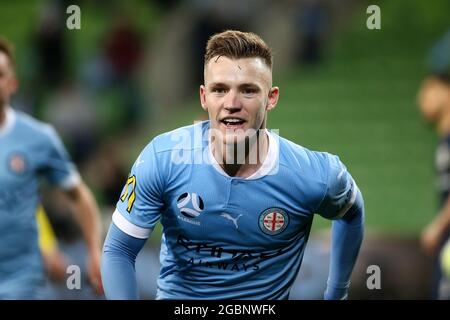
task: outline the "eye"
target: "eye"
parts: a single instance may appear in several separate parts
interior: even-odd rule
[[[243,88],[242,93],[245,95],[253,95],[257,93],[258,91],[258,89],[253,87],[245,87],[247,88]]]
[[[214,93],[223,94],[225,94],[227,92],[226,88],[222,87],[213,87],[211,91]]]

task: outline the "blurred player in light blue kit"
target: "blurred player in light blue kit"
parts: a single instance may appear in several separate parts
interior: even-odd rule
[[[200,86],[201,106],[209,113],[209,120],[160,135],[149,143],[135,162],[117,205],[104,247],[102,263],[102,278],[107,299],[138,299],[134,260],[159,219],[162,223],[163,233],[160,256],[161,267],[158,282],[157,299],[286,299],[299,270],[315,212],[328,219],[333,219],[331,261],[325,299],[347,299],[351,275],[363,237],[364,221],[364,208],[362,196],[354,180],[337,156],[322,152],[314,152],[282,138],[274,132],[266,129],[267,113],[277,106],[280,89],[272,85],[272,50],[255,34],[229,30],[213,36],[208,42],[205,55],[204,84]]]
[[[39,297],[39,289],[44,279],[42,260],[38,242],[35,214],[39,203],[39,178],[45,178],[51,183],[63,189],[70,200],[68,204],[73,209],[86,241],[89,255],[89,276],[97,292],[101,294],[100,265],[101,250],[100,239],[100,228],[97,205],[89,190],[78,174],[56,132],[50,125],[45,124],[11,108],[9,104],[11,95],[17,90],[18,84],[15,74],[12,49],[5,40],[0,39],[0,299],[34,299]]]

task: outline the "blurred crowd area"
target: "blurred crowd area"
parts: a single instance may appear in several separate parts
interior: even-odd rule
[[[124,149],[127,143],[139,129],[158,124],[155,115],[166,117],[177,111],[177,107],[196,94],[203,77],[203,57],[205,44],[210,35],[228,28],[250,30],[264,34],[273,33],[274,25],[264,25],[264,12],[270,13],[281,8],[279,23],[288,25],[278,27],[291,30],[293,42],[283,44],[290,47],[277,50],[277,70],[295,63],[318,63],[322,58],[322,46],[329,28],[330,2],[312,1],[248,1],[81,1],[76,2],[81,10],[81,30],[69,30],[65,24],[70,15],[65,10],[74,2],[62,0],[49,0],[29,3],[36,8],[29,17],[33,22],[29,30],[17,35],[18,39],[7,37],[16,46],[20,84],[20,89],[13,101],[14,106],[54,125],[64,140],[76,164],[89,176],[94,175],[93,181],[99,182],[104,204],[113,205],[117,194],[115,176],[121,185],[125,177],[115,156],[118,149]],[[1,4],[12,13],[14,4]],[[255,7],[264,8],[256,15],[252,12]],[[149,18],[148,27],[141,22]],[[100,173],[98,168],[112,174]],[[145,15],[138,19],[135,14]],[[290,17],[283,15],[290,11]],[[21,19],[18,11],[16,19]],[[267,41],[276,40],[275,36]]]
[[[210,35],[229,28],[255,32],[261,35],[275,51],[275,76],[282,83],[280,107],[269,118],[269,123],[280,129],[281,134],[313,149],[323,149],[340,154],[351,169],[365,197],[369,235],[363,247],[362,257],[356,270],[356,298],[427,298],[430,278],[430,265],[418,250],[418,232],[435,213],[432,160],[434,136],[422,123],[417,112],[416,93],[423,78],[446,57],[439,48],[437,55],[429,55],[429,51],[449,29],[448,4],[442,0],[430,5],[420,1],[376,1],[382,9],[382,30],[370,32],[366,27],[368,1],[348,0],[170,0],[96,1],[38,0],[32,1],[0,1],[0,34],[15,44],[20,88],[12,102],[13,106],[55,126],[84,179],[94,192],[102,211],[105,233],[131,166],[141,150],[156,134],[206,117],[197,103],[198,87],[203,81],[203,57],[205,44]],[[327,253],[327,237],[319,237],[306,252],[304,265],[291,298],[320,298],[326,279]],[[43,202],[63,249],[75,261],[83,261],[84,255],[79,232],[59,200],[62,195],[44,185]],[[159,236],[154,235],[148,249],[139,257],[137,270],[144,298],[154,298]],[[368,292],[365,286],[366,267],[369,263],[383,265],[386,271],[387,291]],[[81,30],[68,30],[66,7],[75,3],[81,8]],[[93,298],[89,295],[68,293],[62,288],[49,287],[49,296],[55,298]],[[397,277],[401,261],[409,271],[402,280]],[[391,237],[379,238],[379,231]],[[394,247],[407,254],[399,256]]]
[[[27,4],[2,3],[2,10],[15,14],[18,20],[8,17],[27,27],[22,33],[12,31],[3,35],[15,45],[20,87],[12,102],[13,106],[53,125],[61,136],[79,170],[95,193],[105,215],[109,217],[121,191],[131,165],[141,149],[164,123],[170,123],[169,118],[177,115],[185,104],[193,100],[203,79],[203,56],[206,42],[211,35],[226,29],[251,30],[260,34],[276,47],[276,73],[281,72],[296,64],[319,64],[323,58],[323,47],[332,27],[347,14],[340,4],[330,1],[270,1],[264,0],[230,1],[83,1],[49,0],[31,2]],[[58,207],[58,192],[45,188],[43,202],[55,224],[62,223],[68,216],[58,213],[65,210]],[[71,15],[65,11],[72,4],[77,4],[81,10],[81,30],[69,30],[65,23]],[[198,108],[185,123],[190,124],[196,117],[204,117]],[[278,32],[286,33],[294,41],[285,41],[277,36]],[[345,1],[344,5],[350,12],[356,1]],[[21,9],[30,13],[25,17],[19,13]],[[270,16],[273,23],[265,23]],[[259,14],[253,14],[256,7]]]

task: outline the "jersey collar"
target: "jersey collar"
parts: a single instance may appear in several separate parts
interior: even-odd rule
[[[279,145],[278,136],[276,136],[272,133],[269,130],[265,129],[265,134],[267,134],[269,141],[269,146],[267,155],[264,162],[258,170],[250,176],[242,179],[245,180],[255,180],[263,177],[269,175],[274,175],[277,171],[279,160]],[[217,161],[213,155],[210,147],[208,147],[209,151],[210,162],[217,171],[221,174],[227,177],[231,178],[222,168]]]
[[[7,106],[6,109],[6,117],[4,122],[1,126],[0,124],[0,137],[5,135],[9,133],[13,127],[15,122],[15,117],[16,119],[15,113],[11,107]]]

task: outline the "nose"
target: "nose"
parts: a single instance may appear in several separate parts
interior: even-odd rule
[[[230,90],[228,93],[224,102],[224,109],[230,112],[231,113],[236,112],[242,109],[242,104],[239,98],[239,97],[238,93],[234,90]]]

